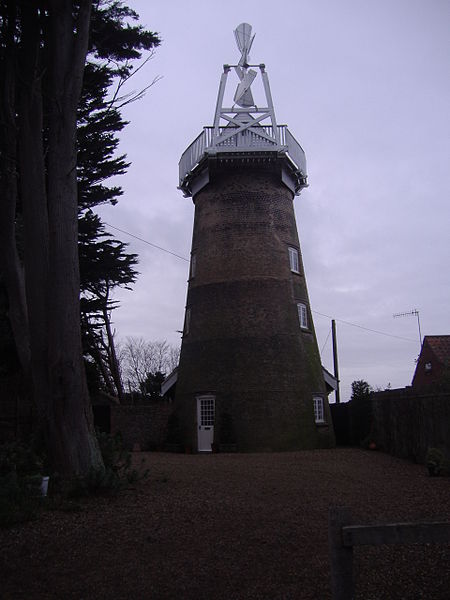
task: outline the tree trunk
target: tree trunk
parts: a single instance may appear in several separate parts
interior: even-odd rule
[[[19,130],[20,185],[23,215],[24,235],[24,263],[26,278],[26,297],[30,335],[31,363],[33,390],[33,396],[41,421],[45,422],[49,389],[47,362],[47,305],[46,301],[48,266],[48,230],[43,140],[42,134],[43,126],[41,75],[39,71],[39,57],[40,29],[38,9],[25,4],[21,8],[21,25],[22,31],[20,57]]]
[[[68,0],[54,0],[49,3],[50,9],[50,42],[48,51],[50,80],[49,89],[50,112],[49,119],[48,182],[49,246],[50,251],[49,282],[51,293],[49,297],[49,362],[51,398],[47,422],[48,440],[55,467],[61,472],[67,474],[84,474],[92,467],[100,467],[101,458],[94,432],[92,412],[87,387],[82,354],[79,299],[80,289],[78,251],[78,209],[76,167],[76,111],[80,95],[87,48],[91,1],[81,0],[74,35],[73,2]]]
[[[85,316],[84,321],[84,325],[87,333],[90,339],[90,345],[89,352],[94,360],[94,361],[100,372],[102,377],[108,394],[114,398],[117,394],[113,380],[110,374],[109,369],[108,361],[102,353],[101,348],[104,344],[101,338],[102,334],[101,333],[97,334],[89,321],[89,317]]]
[[[2,217],[0,221],[0,273],[4,282],[8,299],[8,313],[19,361],[23,371],[26,381],[29,381],[30,371],[30,347],[27,311],[26,307],[24,274],[17,251],[15,224],[16,220],[17,188],[17,174],[18,170],[17,157],[16,104],[16,88],[14,64],[17,59],[14,35],[16,27],[16,8],[14,4],[9,4],[2,15],[3,21],[2,34],[5,46],[3,63],[0,72],[0,140],[0,213]]]
[[[124,397],[123,386],[116,352],[113,333],[112,334],[110,320],[107,308],[103,308],[103,314],[108,342],[108,354],[111,374],[114,381],[120,403],[123,403]]]

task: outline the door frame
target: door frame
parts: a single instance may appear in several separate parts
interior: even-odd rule
[[[196,395],[197,423],[197,448],[198,452],[212,452],[212,445],[214,441],[215,408],[216,402],[216,394],[208,393]],[[208,423],[204,425],[202,423],[202,401],[212,401],[212,414],[210,410],[209,414],[203,416],[207,418]]]

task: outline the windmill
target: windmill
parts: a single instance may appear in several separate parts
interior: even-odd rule
[[[220,81],[213,126],[205,127],[180,158],[179,187],[186,197],[192,197],[195,208],[190,269],[175,404],[184,444],[206,453],[223,441],[221,431],[232,423],[234,440],[239,450],[250,451],[310,448],[334,445],[334,437],[324,379],[314,329],[292,200],[307,184],[305,152],[286,126],[277,123],[265,64],[250,64],[249,53],[255,37],[249,24],[241,23],[234,32],[240,58],[234,65],[224,65]],[[224,105],[225,90],[233,71],[237,78],[233,106]],[[263,99],[256,99],[251,85],[259,75],[262,81]]]

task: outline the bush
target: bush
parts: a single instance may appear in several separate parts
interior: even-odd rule
[[[42,470],[42,460],[31,447],[15,443],[0,445],[0,526],[4,527],[36,518],[39,509],[42,502],[41,492]]]
[[[0,477],[9,473],[14,472],[21,476],[27,476],[41,474],[43,466],[43,460],[34,451],[31,446],[22,445],[18,443],[8,443],[0,446]]]
[[[103,432],[97,431],[97,437],[103,460],[104,466],[99,469],[91,469],[84,481],[85,488],[88,493],[99,494],[114,494],[125,488],[129,484],[134,483],[147,476],[148,471],[141,471],[131,468],[131,453],[124,448],[121,434],[117,433],[113,435]]]
[[[438,476],[450,472],[450,461],[445,458],[443,451],[438,448],[429,448],[427,452],[426,459],[426,464],[428,471],[431,476]]]

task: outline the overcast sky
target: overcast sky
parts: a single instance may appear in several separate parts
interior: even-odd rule
[[[117,206],[100,210],[107,223],[189,258],[194,205],[177,190],[179,157],[206,125],[212,125],[219,81],[224,62],[234,64],[240,59],[232,32],[240,22],[250,22],[256,35],[251,54],[252,63],[266,63],[278,123],[286,124],[306,151],[309,185],[294,202],[311,304],[323,364],[333,372],[329,317],[336,318],[337,326],[342,400],[348,400],[353,379],[366,379],[373,387],[401,387],[411,382],[419,349],[417,317],[393,318],[393,314],[419,309],[422,335],[449,334],[450,263],[450,210],[449,43],[450,4],[449,0],[229,0],[222,2],[195,0],[128,0],[127,4],[139,13],[141,23],[161,35],[162,43],[151,60],[130,85],[135,90],[162,76],[143,99],[122,111],[130,123],[122,135],[120,149],[133,164],[120,181],[125,193]],[[122,305],[112,316],[118,337],[137,336],[179,344],[183,321],[189,263],[111,229],[111,233],[130,244],[129,250],[140,254],[140,277],[132,292],[117,293]],[[390,334],[382,335],[353,325]]]

